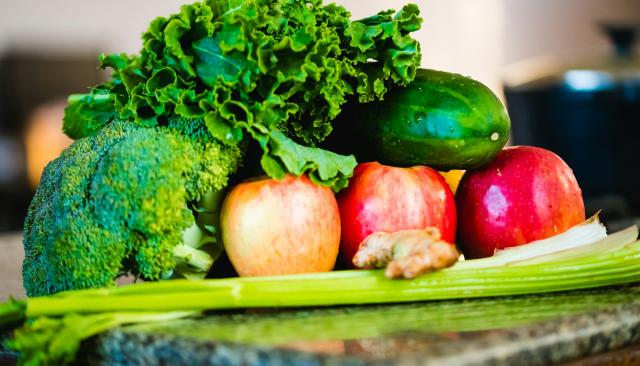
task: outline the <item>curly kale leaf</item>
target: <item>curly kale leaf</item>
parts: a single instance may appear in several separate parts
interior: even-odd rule
[[[344,181],[351,173],[345,168],[353,163],[319,151],[307,155],[299,162],[283,161],[282,156],[268,155],[283,150],[281,141],[270,141],[273,131],[282,131],[295,143],[312,146],[326,138],[332,129],[331,123],[348,100],[367,102],[382,99],[389,88],[408,84],[414,77],[421,58],[419,45],[410,35],[422,25],[417,6],[408,4],[398,12],[388,11],[357,21],[350,20],[350,14],[342,7],[332,4],[324,6],[321,0],[211,0],[183,6],[178,14],[155,19],[143,37],[144,46],[138,56],[112,55],[100,58],[102,67],[113,69],[112,80],[98,87],[101,94],[106,89],[111,95],[110,101],[119,118],[135,120],[141,126],[162,125],[168,116],[204,119],[211,135],[226,145],[236,145],[248,137],[257,139],[267,155],[263,160],[265,171],[279,176],[281,172],[270,169],[275,161],[285,169],[295,166],[306,166],[302,171],[316,177],[318,183],[328,185]],[[101,127],[83,114],[69,111],[65,129],[90,134],[92,129]],[[288,143],[291,152],[305,150]],[[87,119],[84,129],[75,127],[84,124],[83,119]],[[336,176],[327,176],[326,172],[334,172]],[[277,144],[280,149],[269,148]]]
[[[65,110],[63,129],[64,133],[74,139],[78,139],[82,137],[94,135],[98,131],[105,125],[113,119],[117,117],[112,96],[109,92],[103,89],[93,89],[90,94],[80,95],[73,95],[68,98],[69,104]]]
[[[266,151],[261,160],[261,164],[264,170],[268,175],[277,179],[282,179],[289,173],[299,176],[306,173],[314,183],[327,185],[338,191],[347,187],[349,177],[357,164],[356,160],[349,156],[343,156],[324,150],[298,145],[279,131],[272,131],[268,137]]]

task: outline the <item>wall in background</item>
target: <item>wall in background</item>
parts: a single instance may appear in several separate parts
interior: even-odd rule
[[[496,91],[500,89],[500,73],[505,64],[543,54],[557,54],[570,50],[585,50],[590,53],[607,52],[607,42],[594,24],[600,19],[640,19],[640,0],[412,0],[421,6],[425,20],[424,29],[418,34],[424,49],[424,66],[449,70],[472,76],[486,83]],[[91,52],[135,52],[140,46],[139,35],[154,16],[175,12],[186,0],[111,0],[107,2],[80,0],[21,0],[17,1],[0,1],[0,52],[10,47],[58,53],[86,51]],[[381,9],[399,7],[405,0],[336,0],[353,12],[355,17],[362,17]]]
[[[474,77],[488,85],[494,90],[500,91],[499,71],[502,65],[503,35],[503,1],[509,0],[418,0],[413,2],[420,6],[421,14],[424,19],[423,27],[416,35],[421,44],[423,52],[423,66],[438,69],[455,72]],[[339,0],[335,1],[351,10],[355,17],[359,18],[386,8],[397,8],[406,1],[385,0],[381,1],[368,1]]]
[[[455,72],[470,76],[486,84],[501,95],[501,75],[506,65],[534,57],[551,55],[580,54],[587,56],[609,53],[608,40],[601,33],[597,23],[604,21],[634,21],[640,25],[640,0],[425,0],[417,0],[425,20],[424,26],[418,35],[424,50],[423,66]],[[359,17],[376,11],[380,8],[393,7],[405,2],[389,0],[381,1],[337,0]]]
[[[189,2],[182,0],[112,0],[108,1],[82,0],[20,0],[18,1],[0,1],[0,51],[8,48],[33,49],[56,53],[78,52],[83,50],[113,52],[135,52],[141,44],[139,35],[145,30],[149,22],[158,15],[169,14],[177,11],[180,5]]]
[[[609,43],[598,27],[600,23],[609,21],[618,22],[634,22],[640,25],[640,0],[504,0],[505,19],[504,24],[504,62],[508,64],[538,55],[564,55],[581,54],[590,55],[609,52]]]

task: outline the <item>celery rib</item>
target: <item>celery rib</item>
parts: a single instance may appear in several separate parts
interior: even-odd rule
[[[133,311],[205,310],[256,307],[289,307],[425,301],[552,292],[624,284],[640,280],[640,246],[636,243],[620,250],[576,259],[533,265],[506,266],[475,269],[455,266],[446,270],[426,275],[410,281],[386,279],[382,271],[340,271],[329,273],[283,276],[190,281],[186,280],[175,280],[157,283],[147,283],[119,288],[88,292],[91,296],[78,292],[65,294],[55,297],[29,299],[26,313],[30,317],[46,315],[51,316],[72,312]]]

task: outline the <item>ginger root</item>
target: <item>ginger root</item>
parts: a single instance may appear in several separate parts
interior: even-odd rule
[[[458,261],[459,253],[454,245],[443,241],[437,228],[428,228],[424,230],[403,230],[395,232],[376,232],[370,235],[360,244],[359,249],[353,259],[353,264],[359,268],[386,268],[385,275],[390,278],[402,278],[411,279],[425,273],[435,271],[452,266]]]

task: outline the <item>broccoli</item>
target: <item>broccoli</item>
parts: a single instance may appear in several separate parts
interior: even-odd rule
[[[26,254],[23,266],[24,283],[28,296],[40,296],[65,290],[110,286],[119,275],[127,273],[146,279],[158,279],[172,276],[203,277],[221,250],[215,230],[215,220],[200,220],[198,216],[216,207],[229,177],[239,166],[243,154],[241,146],[223,146],[212,138],[201,120],[187,120],[172,117],[166,126],[150,128],[137,127],[129,122],[113,121],[94,136],[79,139],[46,167],[26,218],[24,245]]]

